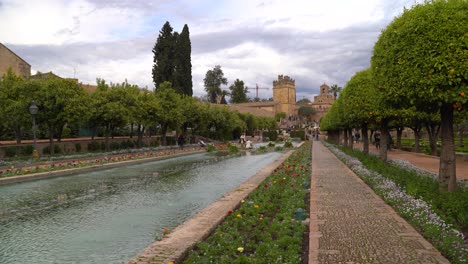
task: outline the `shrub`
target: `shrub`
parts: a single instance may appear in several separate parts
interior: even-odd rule
[[[275,151],[283,151],[284,149],[284,148],[280,146],[276,146],[275,149]]]
[[[262,146],[258,148],[258,151],[262,153],[265,153],[267,151],[267,147],[266,146]]]
[[[275,131],[270,131],[266,132],[263,132],[263,137],[265,137],[263,138],[268,137],[268,139],[272,141],[276,141],[278,137],[278,133]]]
[[[59,145],[55,144],[54,147],[54,154],[58,154],[62,153],[62,150]],[[43,149],[43,154],[47,154],[47,155],[51,154],[50,150],[50,146],[48,146]]]
[[[120,149],[120,145],[119,142],[111,142],[109,147],[111,151],[115,150],[119,150]]]
[[[15,157],[17,153],[17,148],[15,147],[6,147],[5,150],[5,156],[8,157]]]
[[[216,149],[214,145],[212,144],[208,144],[207,146],[207,150],[208,152],[212,152],[216,151]]]
[[[275,143],[270,141],[267,146],[270,147],[275,147]]]
[[[75,143],[75,148],[76,152],[81,152],[81,147],[82,149],[81,143]]]
[[[228,144],[228,149],[230,154],[235,154],[239,152],[239,150],[237,146],[232,144]]]
[[[290,140],[286,140],[288,141],[285,141],[284,146],[286,148],[292,148],[293,146],[292,142]]]
[[[292,138],[299,138],[304,141],[305,139],[305,132],[302,130],[297,130],[295,131],[291,131],[290,136]]]
[[[34,150],[34,146],[32,145],[25,145],[27,146],[22,146],[19,150],[22,156],[23,155],[28,156],[32,155],[32,154]]]
[[[91,141],[93,142],[88,143],[88,151],[92,152],[99,151],[100,149],[100,143],[96,141]]]

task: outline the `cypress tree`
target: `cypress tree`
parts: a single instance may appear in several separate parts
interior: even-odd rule
[[[154,55],[153,63],[154,61],[152,72],[153,81],[155,85],[155,90],[157,90],[160,84],[166,81],[174,82],[174,63],[173,65],[174,57],[174,52],[175,44],[174,40],[173,29],[168,21],[167,21],[162,28],[160,32],[154,47],[152,51]]]
[[[178,93],[187,95],[192,97],[193,91],[192,75],[191,52],[191,48],[190,35],[189,30],[187,24],[185,24],[181,33],[180,34],[174,33],[175,39],[174,71],[174,75],[173,86]]]

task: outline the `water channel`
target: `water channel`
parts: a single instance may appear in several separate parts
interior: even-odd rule
[[[121,263],[130,258],[160,237],[165,227],[172,229],[205,207],[279,157],[281,153],[271,152],[266,154],[231,157],[221,157],[204,153],[93,172],[36,181],[0,186],[0,263]]]

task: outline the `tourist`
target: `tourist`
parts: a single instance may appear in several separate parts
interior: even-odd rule
[[[380,147],[380,134],[377,130],[374,134],[374,139],[376,148],[379,149]]]
[[[246,141],[246,149],[252,149],[253,147],[252,142],[250,139]]]
[[[180,149],[183,149],[183,147],[185,143],[185,138],[183,134],[180,134],[177,141]]]

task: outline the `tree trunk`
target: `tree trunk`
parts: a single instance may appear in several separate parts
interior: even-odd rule
[[[21,128],[18,124],[18,126],[16,126],[15,131],[16,144],[21,144]]]
[[[133,138],[134,130],[134,123],[131,123],[130,138]],[[138,129],[137,133],[139,133],[140,124],[139,126],[138,124]]]
[[[349,144],[348,144],[350,149],[353,149],[354,144],[352,143],[354,143],[353,140],[354,142],[353,137],[353,131],[352,129],[348,129],[348,136]]]
[[[398,127],[396,128],[397,134],[397,142],[396,147],[397,149],[401,149],[401,142],[402,134],[404,127]]]
[[[415,137],[415,147],[414,151],[417,153],[421,152],[420,151],[420,135],[421,127],[419,126],[414,126],[416,127],[411,127],[412,131],[413,130]]]
[[[425,123],[425,126],[429,136],[429,142],[431,151],[431,155],[436,156],[438,156],[437,149],[437,141],[440,129],[440,125],[432,123]]]
[[[106,125],[105,138],[105,151],[108,152],[109,152],[110,146],[110,141],[109,137],[110,135],[110,129],[111,131],[109,124],[107,127]]]
[[[166,146],[167,144],[167,140],[166,136],[167,130],[168,129],[167,125],[163,124],[165,125],[161,125],[161,131],[162,135],[161,136],[161,145]]]
[[[389,135],[388,126],[388,121],[384,120],[383,119],[381,126],[380,148],[380,159],[385,162],[386,162],[388,158],[387,155],[387,144]]]
[[[455,149],[453,127],[453,108],[451,104],[444,104],[441,108],[441,129],[442,149],[440,158],[439,179],[439,190],[443,192],[448,190],[450,192],[454,192],[457,188],[456,175],[456,162]]]
[[[55,154],[54,143],[54,130],[53,126],[49,126],[49,140],[50,156],[51,156]]]
[[[137,132],[138,136],[137,143],[138,148],[141,148],[143,144],[142,144],[144,132],[145,131],[145,127],[139,124],[138,127]]]
[[[367,124],[363,124],[365,125],[362,125],[361,131],[363,146],[363,153],[364,155],[368,155],[369,151],[369,142],[368,131]]]
[[[344,147],[348,148],[346,147],[350,146],[348,144],[348,130],[346,129],[343,130],[344,141],[343,143]]]

